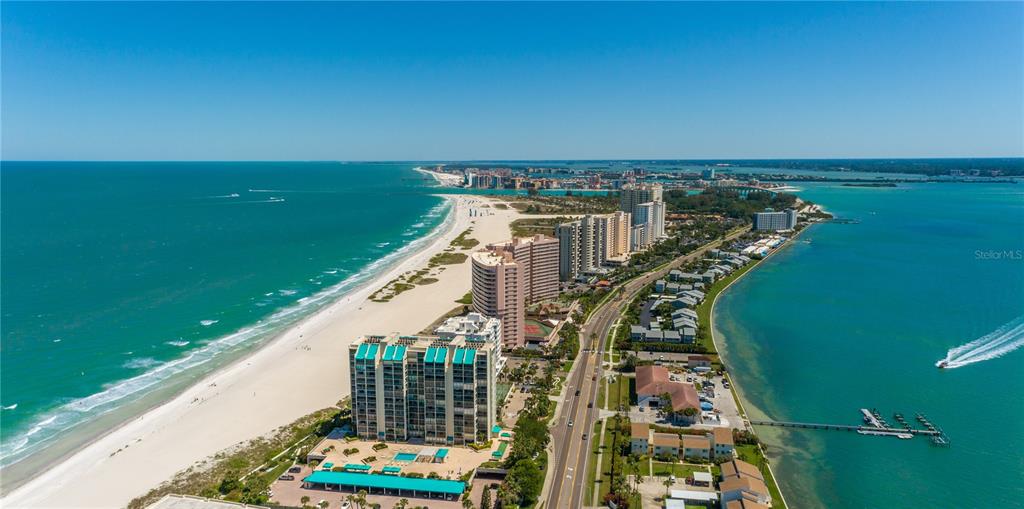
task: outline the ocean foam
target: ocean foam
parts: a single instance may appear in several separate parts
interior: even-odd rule
[[[201,320],[199,323],[205,327],[211,326],[212,325],[218,323],[219,320]]]

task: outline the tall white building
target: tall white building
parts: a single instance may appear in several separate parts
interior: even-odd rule
[[[754,213],[753,221],[755,230],[762,230],[777,231],[794,229],[797,223],[798,215],[796,210],[791,209],[776,212],[771,209],[767,209],[763,212]]]
[[[634,225],[644,225],[644,240],[639,244],[645,248],[665,237],[664,229],[665,213],[665,207],[664,202],[658,201],[654,201],[640,204],[635,207],[636,212],[633,221]]]
[[[507,361],[501,353],[502,341],[502,329],[500,319],[488,317],[476,312],[471,312],[463,316],[450,317],[433,331],[438,337],[447,340],[453,340],[460,336],[473,343],[484,343],[497,345],[495,352],[495,372],[499,374]]]
[[[634,250],[644,249],[665,237],[665,207],[663,199],[663,189],[661,185],[655,184],[646,184],[642,185],[632,185],[623,187],[620,197],[620,210],[631,213],[633,226],[644,225],[643,239],[632,239],[631,244]]]

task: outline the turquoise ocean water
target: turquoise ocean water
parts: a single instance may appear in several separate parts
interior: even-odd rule
[[[431,194],[433,182],[405,164],[276,163],[2,163],[2,364],[1,465],[7,465],[93,425],[97,433],[128,416],[111,417],[127,408],[144,409],[161,390],[163,398],[232,359],[380,272],[435,232],[448,215],[447,202]]]
[[[1004,324],[1021,325],[1024,310],[1024,186],[1009,184],[902,184],[896,188],[863,188],[803,184],[800,194],[840,217],[858,220],[860,224],[824,224],[811,227],[797,241],[753,271],[719,298],[714,324],[725,338],[727,359],[753,415],[793,421],[860,424],[859,407],[877,407],[887,418],[897,411],[909,416],[922,411],[948,433],[953,445],[947,449],[932,446],[927,439],[902,440],[831,431],[786,431],[760,427],[788,501],[796,508],[1021,507],[1024,496],[1024,376],[1024,348],[954,369],[940,370],[934,366],[950,349],[997,331]],[[1021,343],[1020,328],[1001,344]]]

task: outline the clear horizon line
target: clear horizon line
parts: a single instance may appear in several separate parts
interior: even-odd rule
[[[937,157],[812,157],[706,158],[564,158],[514,159],[492,158],[458,159],[277,159],[0,159],[0,163],[19,162],[77,162],[122,163],[140,162],[153,163],[175,163],[194,162],[217,163],[302,162],[380,163],[464,163],[509,162],[517,163],[534,162],[727,162],[735,161],[742,162],[775,161],[908,161],[915,160],[934,161],[967,159],[974,160],[1024,159],[1024,154],[1015,156],[959,156]]]

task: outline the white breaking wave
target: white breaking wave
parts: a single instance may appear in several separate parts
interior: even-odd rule
[[[214,324],[218,323],[218,320],[202,320],[201,319],[200,324],[204,326],[210,326]]]
[[[6,466],[32,453],[82,423],[117,409],[122,403],[136,400],[155,389],[161,383],[179,374],[205,365],[222,353],[241,349],[255,340],[269,337],[317,309],[334,301],[404,259],[406,255],[428,244],[441,234],[454,219],[454,214],[449,214],[447,219],[428,234],[389,254],[373,261],[351,276],[295,304],[279,310],[250,326],[208,342],[197,348],[183,352],[182,357],[164,362],[152,360],[132,359],[127,362],[155,362],[151,368],[136,376],[106,385],[100,392],[62,404],[35,419],[23,432],[6,434],[0,446],[0,466]]]
[[[136,369],[145,368],[147,369],[160,364],[160,362],[152,358],[139,358],[131,359],[123,364],[123,367],[127,369]]]
[[[979,362],[998,358],[1019,348],[1024,345],[1024,314],[1014,320],[1000,327],[994,331],[968,343],[949,350],[945,358],[935,363],[937,365],[948,369],[960,367]]]
[[[186,346],[191,343],[188,341],[167,341],[165,344],[173,346],[181,347]]]
[[[13,410],[17,408],[18,404],[11,404],[13,405],[3,406],[2,409],[5,410]]]

